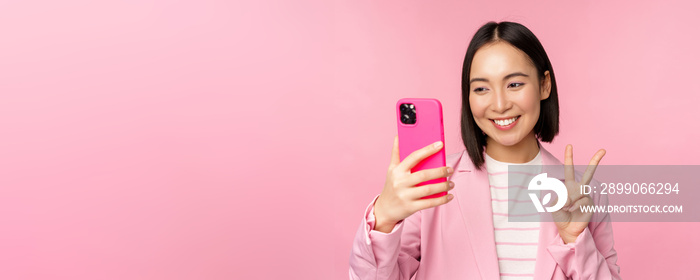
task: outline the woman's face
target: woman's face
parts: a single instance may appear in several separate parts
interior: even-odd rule
[[[534,137],[533,129],[538,120],[540,112],[540,100],[548,99],[551,85],[548,70],[541,84],[538,75],[537,70],[525,53],[506,42],[500,41],[482,47],[476,52],[471,65],[469,102],[476,123],[486,134],[491,140],[505,146],[510,146],[520,143],[525,137]]]

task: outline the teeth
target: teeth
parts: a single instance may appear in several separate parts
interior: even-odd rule
[[[494,120],[494,122],[500,126],[506,126],[511,124],[519,117],[512,117],[514,118],[503,120]]]

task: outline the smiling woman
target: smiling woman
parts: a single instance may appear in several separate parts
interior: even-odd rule
[[[516,191],[518,187],[508,183],[508,166],[521,165],[533,167],[544,175],[541,166],[564,165],[541,146],[539,141],[551,142],[559,130],[559,110],[556,83],[552,66],[540,42],[530,30],[518,23],[506,22],[490,22],[480,28],[471,41],[465,56],[462,77],[462,100],[461,133],[465,147],[464,151],[447,156],[447,166],[412,172],[412,168],[424,159],[443,149],[444,145],[429,145],[412,153],[401,162],[398,153],[398,137],[395,141],[384,189],[366,208],[363,220],[356,234],[350,259],[350,279],[436,279],[620,279],[609,214],[602,214],[591,223],[592,213],[581,213],[579,206],[604,204],[608,198],[602,194],[583,195],[575,191],[579,185],[589,185],[597,165],[605,153],[601,148],[593,157],[589,168],[579,181],[575,180],[573,166],[573,149],[570,144],[565,151],[566,177],[561,179],[567,188],[566,196],[548,201],[563,206],[544,219],[532,222],[510,222],[507,217],[512,210],[508,193],[510,188]],[[448,177],[447,182],[417,186],[420,182]],[[449,195],[428,199],[422,197],[449,190]]]
[[[537,146],[533,129],[539,117],[540,112],[539,102],[549,97],[551,86],[549,71],[546,71],[541,83],[536,69],[525,54],[506,42],[498,41],[481,48],[474,56],[471,72],[470,86],[469,101],[473,118],[482,131],[491,137],[486,138],[487,153],[495,159],[507,162],[520,163],[526,162],[536,154],[523,154],[524,158],[517,158],[517,154],[509,153],[508,149],[523,149],[515,144],[525,145],[533,148]],[[536,153],[536,148],[531,150]]]
[[[499,24],[493,23],[486,24],[475,34],[466,53],[463,66],[462,89],[462,137],[472,162],[479,168],[484,164],[483,149],[495,159],[507,162],[523,163],[534,157],[538,151],[536,136],[545,142],[551,142],[559,130],[558,94],[553,70],[547,54],[537,38],[525,27],[516,23],[503,22]]]

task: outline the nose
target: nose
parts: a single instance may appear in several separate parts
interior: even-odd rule
[[[494,112],[499,114],[504,113],[512,107],[512,103],[509,98],[507,94],[504,90],[496,90],[494,95],[493,96],[494,100],[492,100],[492,108]]]

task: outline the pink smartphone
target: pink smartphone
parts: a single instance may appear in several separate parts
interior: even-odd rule
[[[435,142],[440,141],[444,142],[443,116],[441,103],[437,99],[415,98],[403,98],[398,101],[396,105],[399,143],[399,150],[400,160],[402,161],[413,152]],[[418,163],[416,166],[411,169],[411,173],[421,170],[446,166],[444,144],[441,150]],[[444,177],[423,182],[416,186],[443,182],[447,181]],[[430,198],[443,196],[447,194],[445,191],[422,198]]]

